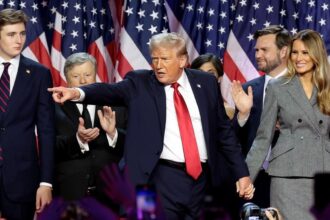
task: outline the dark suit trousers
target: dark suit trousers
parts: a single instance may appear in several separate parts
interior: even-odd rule
[[[189,176],[188,176],[185,170],[173,167],[158,163],[157,167],[156,167],[152,177],[152,183],[156,185],[157,192],[161,202],[160,206],[161,206],[164,212],[166,219],[174,220],[195,219],[199,219],[201,213],[203,201],[205,193],[207,176],[207,171],[203,171],[200,177],[196,181]]]
[[[35,208],[35,203],[34,201],[27,203],[22,203],[11,201],[7,196],[4,190],[3,183],[2,173],[2,169],[0,166],[0,203],[1,217],[5,218],[7,220],[32,220],[34,216]]]

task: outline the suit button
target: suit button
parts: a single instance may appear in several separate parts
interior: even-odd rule
[[[302,119],[298,119],[298,122],[301,123],[302,121]]]
[[[324,122],[321,120],[320,119],[319,124],[322,124]]]
[[[299,138],[302,140],[305,138],[302,136]]]

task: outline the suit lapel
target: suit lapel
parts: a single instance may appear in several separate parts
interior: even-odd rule
[[[31,69],[29,69],[25,61],[26,57],[21,56],[20,59],[17,75],[14,84],[12,92],[9,99],[8,108],[7,112],[12,112],[15,110],[13,105],[12,103],[16,104],[20,102],[22,98],[22,94],[23,94],[27,93],[26,88],[30,88],[28,86],[33,78],[32,74],[33,74]]]
[[[158,112],[159,119],[162,133],[163,136],[165,131],[166,113],[166,98],[165,94],[164,85],[159,82],[156,78],[154,74],[153,74],[149,77],[151,77],[150,82],[151,80],[151,93],[154,99]]]
[[[75,124],[79,124],[79,117],[81,117],[81,115],[76,105],[76,103],[70,102],[65,102],[63,106],[61,106],[62,109],[68,117],[73,122],[74,126]]]
[[[252,86],[254,96],[253,97],[253,107],[257,109],[258,115],[261,115],[261,112],[263,108],[263,104],[264,90],[265,79],[265,75],[261,77],[253,84],[251,84],[251,88]],[[247,93],[247,89],[246,87],[246,91]]]
[[[313,107],[313,101],[315,105],[316,99],[316,90],[315,92],[314,90],[310,101],[308,98],[307,98],[300,82],[297,76],[294,76],[290,82],[290,87],[289,85],[288,91],[292,98],[300,107],[304,112],[306,117],[310,122],[310,123],[315,130],[320,133],[319,128],[318,130],[318,125],[316,124],[317,120]]]

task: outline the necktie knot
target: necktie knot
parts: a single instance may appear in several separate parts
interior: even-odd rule
[[[172,83],[171,86],[173,88],[175,89],[173,90],[177,90],[180,85],[179,83],[175,82],[176,83]]]
[[[11,63],[9,62],[4,62],[2,63],[4,66],[4,70],[7,69],[7,71]]]

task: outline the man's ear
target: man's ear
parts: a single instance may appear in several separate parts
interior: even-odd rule
[[[287,46],[283,46],[280,50],[280,57],[281,59],[285,59],[289,56],[288,52],[289,52],[288,48],[290,47]]]
[[[179,58],[180,64],[180,68],[184,68],[187,67],[188,61],[188,55],[180,55]]]

